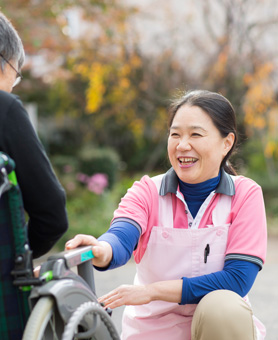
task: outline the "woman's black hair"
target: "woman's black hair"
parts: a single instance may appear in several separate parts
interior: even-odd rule
[[[232,104],[222,95],[217,93],[204,90],[194,90],[186,93],[180,98],[173,101],[170,107],[169,113],[170,113],[168,125],[170,129],[175,116],[179,108],[185,105],[190,106],[196,106],[200,108],[209,115],[213,122],[215,126],[219,131],[222,137],[226,137],[229,133],[233,133],[235,137],[234,143],[231,149],[224,158],[220,166],[229,174],[236,175],[236,171],[232,166],[229,161],[229,159],[233,152],[236,146],[238,137],[237,136],[236,116]]]

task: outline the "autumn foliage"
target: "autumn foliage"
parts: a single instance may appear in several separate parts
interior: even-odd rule
[[[167,120],[167,108],[170,100],[178,89],[204,88],[222,93],[232,102],[237,112],[241,142],[241,158],[248,169],[248,157],[244,153],[244,146],[258,140],[262,148],[262,162],[266,162],[266,173],[273,177],[278,169],[278,122],[277,85],[274,80],[277,75],[277,66],[271,46],[267,49],[261,48],[255,37],[263,34],[263,28],[268,27],[277,28],[277,21],[270,17],[264,21],[258,16],[250,21],[248,15],[254,8],[254,2],[250,0],[216,2],[196,0],[195,4],[187,7],[187,17],[193,18],[197,11],[201,16],[198,27],[204,27],[206,36],[199,34],[199,30],[191,30],[190,21],[186,22],[187,39],[183,46],[192,46],[179,55],[175,54],[174,36],[169,39],[168,47],[153,55],[142,49],[138,33],[133,24],[133,20],[140,11],[139,6],[128,6],[123,2],[115,0],[90,1],[50,0],[3,0],[1,4],[3,12],[11,19],[22,37],[28,58],[25,73],[26,80],[20,89],[22,96],[27,100],[36,100],[39,104],[39,111],[42,116],[53,116],[56,120],[56,125],[61,134],[61,144],[58,149],[53,141],[49,140],[49,151],[55,153],[76,153],[83,145],[108,146],[116,150],[125,164],[128,171],[148,171],[165,168],[166,158]],[[35,77],[32,72],[32,57],[42,55],[46,64],[57,65]],[[71,11],[78,13],[79,22],[77,26],[79,34],[71,28],[69,20]],[[196,51],[201,58],[199,65],[194,64]],[[262,1],[255,6],[267,7],[267,1]],[[70,140],[65,140],[63,136],[70,136]]]

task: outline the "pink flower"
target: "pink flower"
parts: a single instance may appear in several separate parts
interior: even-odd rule
[[[76,177],[78,181],[81,181],[79,182],[87,184],[89,180],[90,177],[88,175],[81,173],[77,173]]]
[[[82,173],[78,173],[76,176],[77,180],[81,182],[82,183],[87,184],[87,187],[90,191],[95,193],[99,195],[103,193],[104,189],[108,186],[108,178],[106,174],[101,173],[97,173],[91,176],[91,177],[87,175]]]
[[[108,178],[106,174],[98,173],[96,173],[90,177],[87,183],[88,189],[93,192],[99,195],[103,193],[104,189],[108,186]]]

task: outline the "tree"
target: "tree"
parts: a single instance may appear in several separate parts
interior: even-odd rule
[[[275,73],[274,66],[271,62],[263,64],[259,64],[255,69],[254,73],[250,74],[245,74],[244,80],[246,84],[247,88],[243,103],[243,108],[247,134],[251,137],[254,136],[260,140],[263,149],[268,172],[268,174],[272,179],[276,175],[278,168],[278,109],[276,88],[274,78],[275,80]]]
[[[41,104],[40,115],[55,113],[56,123],[60,128],[60,137],[53,136],[56,152],[72,153],[76,151],[84,144],[108,145],[116,149],[129,170],[142,169],[149,171],[162,164],[165,158],[167,107],[171,91],[185,81],[186,74],[170,51],[165,51],[160,57],[153,60],[144,56],[137,44],[138,38],[127,18],[135,12],[137,8],[122,6],[116,1],[99,2],[93,1],[61,1],[58,6],[49,0],[45,3],[35,2],[35,8],[31,7],[32,2],[20,3],[21,18],[28,13],[28,4],[33,18],[25,36],[29,36],[30,31],[39,32],[40,46],[38,53],[43,49],[45,57],[60,61],[53,71],[41,77],[40,88],[44,87],[46,81],[51,87],[40,96]],[[67,25],[66,17],[69,10],[77,11],[82,20],[82,34],[71,39],[71,35],[64,35],[71,30]],[[38,40],[32,37],[25,45],[29,55],[36,52],[33,42]],[[35,98],[32,87],[28,93],[25,84],[24,97],[27,101]],[[49,35],[53,38],[46,44],[44,38]],[[61,145],[65,138],[67,138],[66,146]],[[40,26],[46,30],[40,35]],[[19,20],[18,13],[14,20]],[[50,152],[54,151],[50,144]],[[8,5],[12,6],[13,1]]]
[[[273,1],[264,0],[257,2],[250,0],[188,1],[187,6],[178,8],[184,11],[184,20],[176,20],[177,11],[168,11],[174,4],[167,2],[167,20],[163,20],[162,39],[156,35],[153,45],[159,47],[158,41],[163,43],[155,54],[143,49],[137,27],[145,29],[144,25],[135,26],[135,21],[143,12],[151,23],[158,11],[145,12],[140,8],[128,6],[118,0],[95,1],[83,0],[44,1],[36,0],[23,1],[5,0],[3,4],[4,12],[11,18],[23,37],[28,55],[37,54],[43,55],[47,63],[56,64],[55,68],[42,75],[41,80],[35,80],[31,73],[31,82],[25,81],[22,85],[26,100],[39,98],[41,105],[40,114],[54,115],[60,128],[60,146],[55,152],[76,152],[84,144],[108,145],[116,149],[130,170],[143,169],[147,171],[163,166],[165,156],[167,107],[174,90],[200,87],[220,92],[229,98],[236,109],[242,143],[248,138],[259,138],[262,142],[269,173],[274,172],[277,162],[276,148],[277,142],[277,109],[275,103],[277,92],[273,79],[276,75],[277,61],[275,46],[272,42],[278,35],[277,17],[272,9]],[[70,17],[73,12],[78,14],[80,30],[79,35],[72,29]],[[34,93],[34,80],[38,91]],[[271,99],[266,100],[265,91]],[[147,3],[158,4],[154,0]]]
[[[210,1],[202,2],[203,18],[210,39],[210,43],[215,45],[214,51],[211,55],[211,61],[207,65],[204,78],[207,79],[207,86],[226,95],[235,106],[240,126],[240,131],[243,136],[242,140],[250,139],[257,139],[261,142],[267,168],[268,175],[273,178],[278,168],[277,158],[278,136],[278,124],[277,87],[274,80],[277,75],[277,57],[274,47],[274,40],[278,32],[278,16],[273,10],[271,1],[263,1],[255,4],[254,1],[242,0],[235,1],[224,0],[214,4]],[[215,11],[215,7],[220,8],[222,20],[216,20],[214,13],[219,11]],[[270,32],[273,32],[272,41],[268,39]]]

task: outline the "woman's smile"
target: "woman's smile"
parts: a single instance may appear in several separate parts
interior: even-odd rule
[[[171,125],[168,141],[168,153],[171,164],[177,175],[182,181],[193,184],[205,181],[218,175],[221,163],[226,154],[230,150],[229,143],[227,143],[227,137],[223,138],[208,114],[200,108],[196,106],[192,106],[184,105],[178,109]]]
[[[189,157],[178,157],[178,160],[180,164],[181,169],[182,168],[186,168],[194,166],[194,165],[198,160],[197,158]]]

